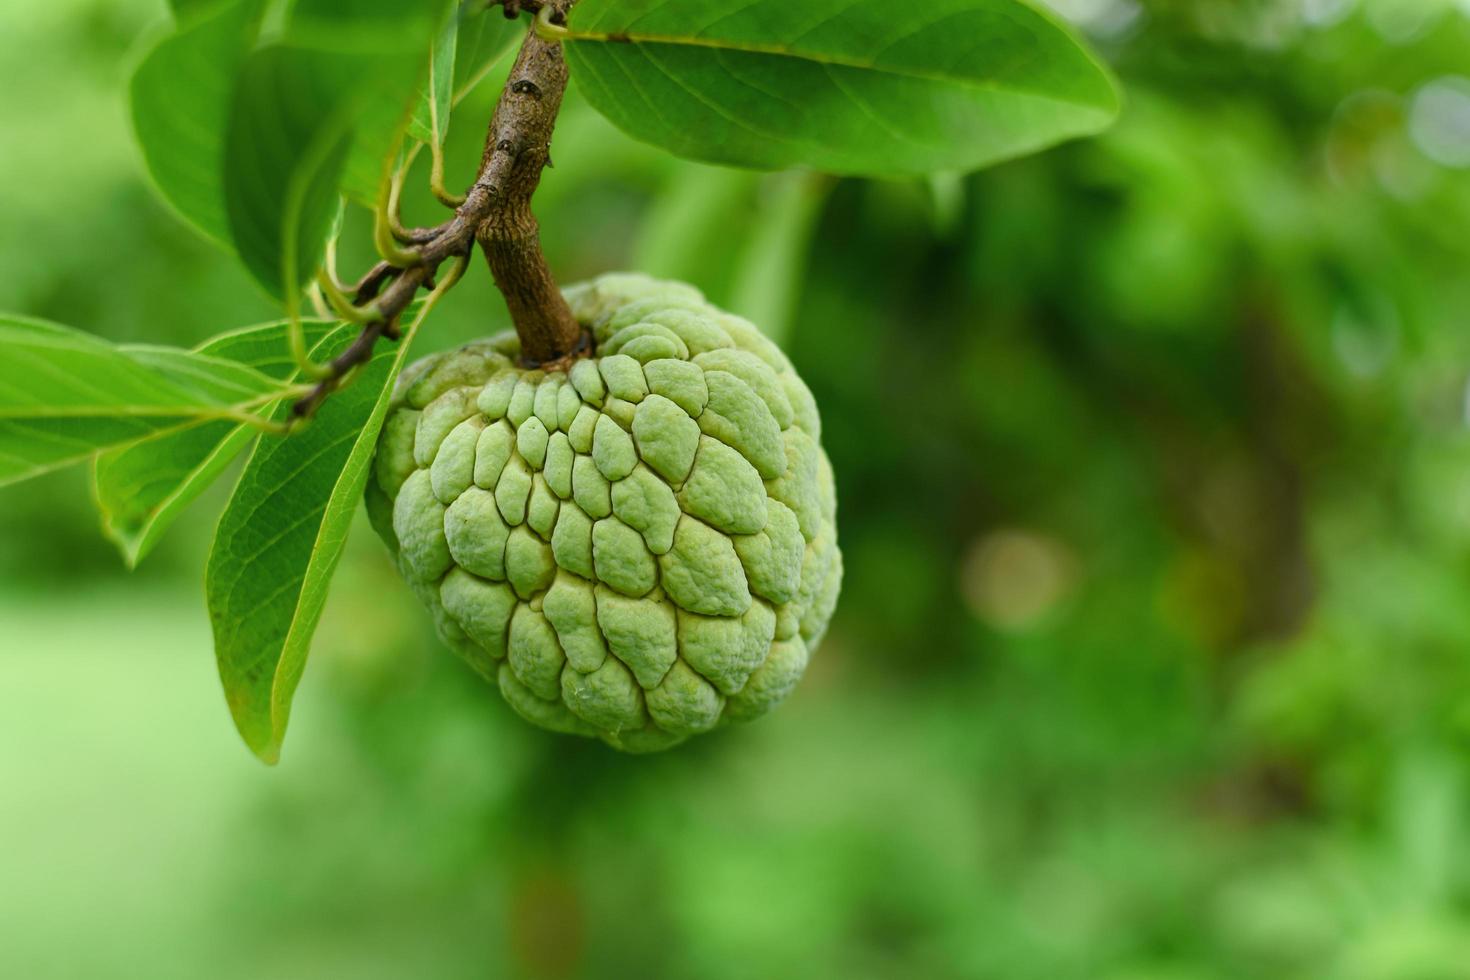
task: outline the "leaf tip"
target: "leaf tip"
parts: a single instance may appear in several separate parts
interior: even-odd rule
[[[151,545],[144,535],[130,534],[116,526],[111,519],[111,515],[106,512],[99,500],[98,507],[102,512],[102,533],[116,548],[128,572],[135,572],[151,549]]]
[[[274,730],[267,732],[256,730],[250,717],[236,712],[234,702],[230,701],[231,712],[237,732],[247,748],[258,760],[267,766],[274,767],[279,764],[284,735],[284,731]]]

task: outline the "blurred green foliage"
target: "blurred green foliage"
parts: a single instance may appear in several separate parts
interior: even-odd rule
[[[1107,136],[974,176],[908,184],[749,175],[684,164],[620,137],[575,98],[568,104],[539,206],[550,258],[566,281],[625,266],[689,278],[772,327],[818,396],[838,483],[847,587],[831,634],[794,699],[771,718],[647,759],[529,730],[443,649],[369,533],[354,535],[297,709],[295,741],[279,771],[264,771],[236,742],[214,677],[199,578],[218,495],[198,505],[140,572],[127,577],[96,530],[82,475],[66,472],[0,495],[0,686],[12,703],[0,717],[0,973],[36,977],[761,977],[1453,980],[1470,976],[1470,334],[1470,11],[1440,0],[1072,0],[1056,4],[1091,32],[1129,90],[1125,119]],[[183,226],[149,193],[127,131],[123,80],[137,39],[165,14],[161,0],[62,0],[0,9],[0,306],[122,338],[186,344],[273,312],[242,270]],[[486,274],[454,292],[421,340],[425,351],[501,328],[505,315]],[[493,91],[462,105],[449,145],[451,174],[468,180]],[[408,218],[431,221],[435,207],[422,189]]]

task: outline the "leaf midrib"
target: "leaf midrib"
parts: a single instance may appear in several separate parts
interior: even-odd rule
[[[636,32],[573,32],[565,40],[569,42],[590,42],[607,44],[658,45],[699,48],[789,58],[826,66],[876,72],[894,77],[954,85],[988,91],[1009,92],[1071,105],[1080,106],[1104,113],[1113,111],[1113,106],[1105,103],[1083,102],[1034,87],[992,79],[980,79],[937,71],[918,69],[900,69],[860,59],[808,52],[783,44],[762,44],[721,39]],[[1086,60],[1106,83],[1107,74],[1102,66],[1089,56]]]
[[[241,413],[247,410],[241,406],[219,403],[214,405],[114,405],[102,404],[78,406],[26,406],[14,409],[0,408],[0,420],[43,422],[50,419],[78,419],[111,417],[177,419],[202,422],[221,420],[238,420]],[[261,396],[264,401],[269,396]]]

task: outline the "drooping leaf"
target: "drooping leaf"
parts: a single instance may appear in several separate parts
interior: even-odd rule
[[[260,432],[250,427],[229,421],[212,421],[156,434],[124,448],[100,455],[95,462],[93,491],[105,535],[116,544],[129,568],[136,568],[182,511],[212,484]]]
[[[255,37],[259,15],[259,0],[239,0],[204,10],[199,2],[178,10],[182,27],[162,39],[139,64],[132,79],[130,93],[134,131],[149,171],[160,193],[183,217],[210,237],[227,244],[230,235],[223,188],[223,169],[228,113],[237,73]]]
[[[199,353],[163,348],[122,348],[83,332],[45,322],[8,316],[0,318],[0,485],[16,482],[86,458],[100,450],[127,444],[155,433],[180,429],[202,421],[237,415],[270,396],[277,384],[269,377],[242,364]]]
[[[376,50],[374,72],[398,73],[398,79],[381,78],[382,94],[360,105],[340,184],[344,197],[367,208],[376,205],[388,167],[400,165],[402,140],[422,99],[419,92],[431,72],[431,60],[442,28],[452,17],[454,4],[444,0],[416,0],[416,4],[388,3],[384,0],[302,0],[293,11],[293,34],[318,47],[329,46],[354,37]],[[417,40],[416,49],[405,46]]]
[[[259,433],[254,427],[232,420],[215,420],[194,424],[182,429],[160,432],[125,447],[99,455],[94,465],[94,494],[106,535],[116,543],[131,568],[146,556],[181,512],[223,473],[230,463]],[[293,380],[298,372],[289,352],[286,323],[280,322],[238,330],[216,337],[197,348],[199,353],[240,363],[264,375],[284,381]],[[323,322],[309,322],[304,325],[309,344],[318,342],[336,325]]]
[[[243,262],[261,285],[278,298],[292,302],[319,264],[350,162],[352,187],[369,182],[375,190],[383,159],[390,154],[406,122],[436,22],[427,6],[374,0],[302,0],[295,5],[283,40],[254,50],[242,67],[231,108],[224,172],[226,206],[232,239]]]
[[[277,762],[291,704],[354,511],[364,489],[376,439],[386,413],[391,388],[405,360],[412,332],[396,345],[384,345],[355,382],[326,401],[310,426],[287,438],[264,438],[256,447],[219,524],[206,575],[206,592],[221,677],[235,724],[251,750],[268,763]],[[314,359],[325,360],[351,341],[351,332],[331,335],[313,351]]]
[[[883,176],[973,169],[1106,127],[1118,113],[1118,98],[1109,75],[1056,19],[1020,0],[936,0],[908,5],[879,0],[584,0],[573,9],[566,52],[575,78],[593,105],[629,134],[691,159],[767,169],[803,166],[839,174]]]

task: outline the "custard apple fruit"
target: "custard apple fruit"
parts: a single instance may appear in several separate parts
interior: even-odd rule
[[[839,590],[843,566],[836,539],[834,486],[814,399],[785,356],[750,323],[713,307],[691,286],[634,275],[609,275],[567,290],[569,304],[596,341],[595,354],[564,371],[521,370],[513,333],[426,358],[401,378],[382,433],[367,494],[369,513],[403,574],[433,615],[442,639],[493,683],[519,715],[549,730],[599,737],[622,751],[657,751],[728,721],[753,720],[790,693],[827,627]]]

